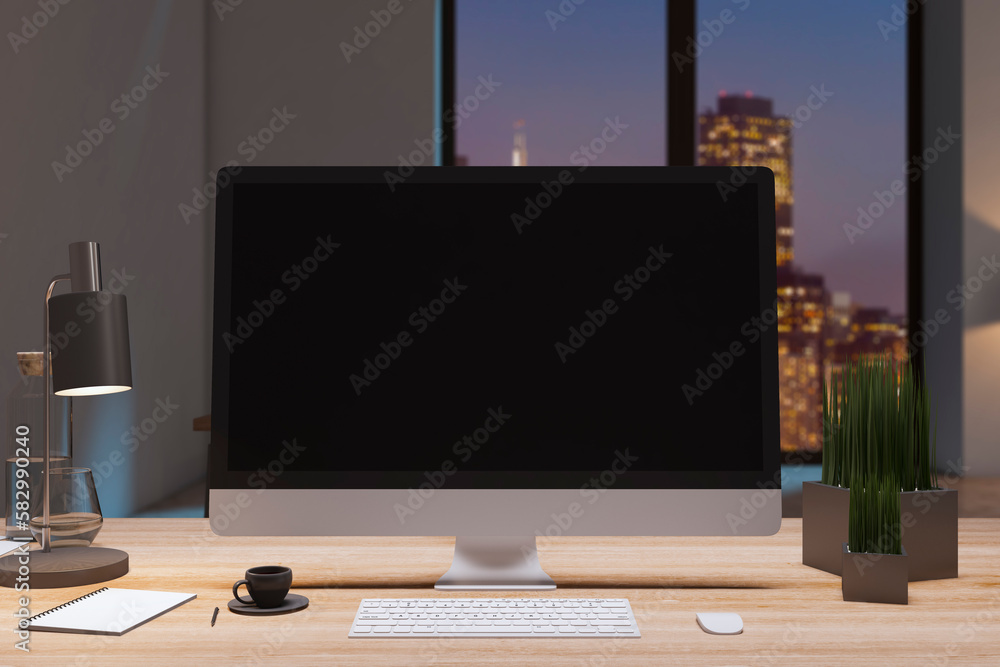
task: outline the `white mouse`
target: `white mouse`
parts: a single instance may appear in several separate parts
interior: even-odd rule
[[[730,635],[743,633],[743,622],[741,617],[735,613],[697,613],[696,615],[699,626],[707,633],[721,635]]]

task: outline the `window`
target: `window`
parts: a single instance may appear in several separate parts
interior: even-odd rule
[[[908,65],[906,30],[885,31],[887,7],[862,0],[818,3],[735,0],[641,0],[618,3],[540,3],[531,0],[457,1],[445,9],[454,12],[454,163],[472,165],[560,165],[582,160],[601,165],[665,165],[669,140],[673,142],[671,158],[676,164],[768,166],[776,175],[779,364],[782,450],[789,453],[820,449],[822,381],[859,354],[887,352],[899,359],[907,357],[907,239],[909,218],[906,193],[915,163],[907,161]],[[617,140],[597,151],[584,151],[610,118],[628,125]],[[476,93],[491,74],[500,85],[483,100]]]
[[[697,60],[697,165],[764,165],[776,174],[779,358],[782,450],[819,450],[822,439],[822,381],[858,354],[887,352],[906,359],[906,199],[894,182],[906,182],[906,46],[904,30],[883,34],[878,24],[886,8],[859,0],[820,3],[750,2],[746,0],[698,0],[696,27],[702,50]]]
[[[455,4],[455,163],[471,165],[568,165],[586,162],[596,165],[665,165],[666,87],[665,60],[665,5],[663,0],[637,0],[626,3],[582,3],[529,0],[458,0]],[[608,123],[617,124],[614,142],[598,140]],[[491,93],[481,84],[492,77],[495,84]]]

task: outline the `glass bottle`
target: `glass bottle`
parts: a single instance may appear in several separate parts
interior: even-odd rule
[[[42,473],[43,469],[45,385],[43,375],[43,352],[21,352],[17,354],[20,380],[7,397],[3,443],[5,450],[4,500],[5,534],[7,538],[32,540],[32,535],[29,529],[29,519],[42,514]],[[50,435],[51,469],[72,466],[72,399],[53,395],[50,407]]]

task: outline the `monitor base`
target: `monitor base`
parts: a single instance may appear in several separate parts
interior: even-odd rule
[[[436,590],[555,590],[556,584],[542,569],[538,560],[535,537],[500,537],[458,536],[456,540],[455,551],[451,567],[435,584]]]

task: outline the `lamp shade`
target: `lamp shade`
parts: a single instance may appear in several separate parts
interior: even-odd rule
[[[66,396],[94,395],[121,392],[132,388],[129,335],[126,299],[124,295],[101,292],[74,292],[52,297],[49,301],[49,335],[52,342],[52,381],[55,394]]]

